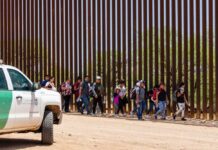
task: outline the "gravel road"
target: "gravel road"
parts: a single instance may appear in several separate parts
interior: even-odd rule
[[[32,150],[88,150],[92,149],[99,150],[151,150],[155,149],[162,150],[218,150],[218,128],[214,127],[195,126],[165,123],[148,121],[144,121],[140,122],[135,120],[116,119],[110,118],[90,117],[71,114],[65,115],[61,126],[55,126],[55,143],[51,146],[44,146],[40,144],[40,139],[41,135],[32,133],[13,134],[1,135],[0,138],[0,150],[17,150],[21,149]]]

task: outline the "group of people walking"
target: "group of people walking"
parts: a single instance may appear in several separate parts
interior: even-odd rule
[[[63,99],[62,108],[66,113],[70,112],[69,108],[72,101],[71,100],[73,95],[75,95],[76,104],[77,110],[83,114],[84,110],[86,110],[87,114],[95,114],[97,105],[98,105],[102,114],[103,114],[104,110],[103,109],[103,104],[105,93],[104,87],[103,86],[101,82],[101,77],[99,76],[96,77],[96,81],[95,82],[91,84],[90,82],[90,78],[89,76],[85,76],[83,82],[81,77],[77,77],[76,81],[73,85],[70,79],[69,79],[64,82],[57,88],[55,86],[55,81],[53,77],[48,77],[50,76],[46,75],[44,80],[40,83],[42,88],[45,88],[51,90],[57,91],[61,93]],[[90,100],[91,96],[93,99],[93,106],[91,110],[90,106]]]
[[[155,111],[154,116],[156,120],[160,115],[162,120],[166,120],[167,105],[169,104],[167,91],[165,86],[164,83],[160,83],[159,85],[155,85],[151,90],[147,90],[146,82],[144,81],[137,81],[136,86],[131,90],[130,95],[131,98],[134,102],[134,108],[132,112],[131,111],[132,116],[135,112],[137,115],[139,120],[143,120],[143,115],[144,111],[146,114],[146,118],[149,118],[150,113],[154,110]],[[176,120],[176,118],[180,113],[181,115],[181,119],[182,121],[186,121],[185,116],[185,105],[190,106],[189,102],[187,100],[185,92],[185,84],[182,82],[174,92],[173,95],[173,101],[175,102],[178,109],[177,110],[173,115],[173,119]],[[149,102],[149,107],[147,110],[147,105]]]
[[[115,86],[113,97],[113,101],[115,116],[119,117],[120,112],[124,117],[126,114],[126,104],[130,101],[128,100],[133,100],[134,107],[130,114],[133,115],[137,115],[139,121],[144,119],[143,114],[146,113],[146,118],[149,118],[152,111],[155,111],[154,116],[155,119],[158,119],[158,115],[162,117],[159,119],[165,120],[166,116],[167,106],[169,102],[168,99],[168,95],[164,83],[161,83],[153,87],[152,89],[148,90],[146,82],[142,80],[138,81],[135,86],[131,89],[129,98],[127,98],[127,89],[124,80],[119,81],[117,86]],[[41,87],[46,88],[52,90],[56,90],[60,92],[63,98],[63,103],[62,108],[66,113],[69,112],[70,103],[71,101],[73,93],[75,96],[77,111],[83,114],[86,109],[87,115],[93,114],[91,115],[96,115],[96,108],[98,104],[101,114],[103,114],[104,110],[103,104],[105,95],[106,97],[105,89],[101,81],[102,80],[100,76],[96,76],[96,81],[93,83],[90,82],[90,78],[87,74],[82,81],[82,77],[77,77],[76,82],[72,85],[70,78],[64,82],[57,88],[55,86],[55,81],[54,77],[50,77],[46,75],[45,80],[41,82]],[[190,105],[187,100],[185,92],[185,83],[180,83],[179,87],[174,91],[173,96],[173,100],[177,105],[178,111],[173,114],[174,120],[181,113],[181,119],[185,122],[185,109],[186,105]],[[92,98],[92,105],[90,108],[90,98]],[[147,107],[149,103],[149,108]]]

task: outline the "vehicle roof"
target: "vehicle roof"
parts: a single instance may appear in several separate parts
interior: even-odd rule
[[[4,69],[2,70],[7,69],[11,69],[16,70],[22,74],[28,79],[31,84],[32,82],[22,71],[15,67],[9,65],[1,64],[0,63],[0,68]]]
[[[18,70],[17,68],[9,65],[1,64],[0,63],[0,68],[6,68]]]

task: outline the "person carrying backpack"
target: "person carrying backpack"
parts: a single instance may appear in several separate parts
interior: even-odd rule
[[[185,107],[186,105],[190,106],[190,105],[187,100],[184,90],[185,86],[186,85],[182,82],[181,84],[180,82],[179,88],[180,89],[176,90],[176,95],[178,110],[173,116],[173,119],[176,120],[176,116],[180,114],[181,114],[181,118],[182,116],[181,120],[183,121],[186,121],[185,116]]]
[[[90,103],[89,93],[90,87],[89,85],[90,79],[88,75],[87,76],[86,74],[85,79],[81,84],[80,86],[80,90],[79,97],[82,99],[83,105],[81,110],[81,114],[83,114],[85,108],[87,112],[87,115],[90,115],[89,103]]]
[[[137,112],[138,121],[139,120],[143,120],[142,116],[144,111],[146,107],[146,86],[144,81],[142,81],[140,82],[140,86],[138,89],[137,87],[136,96]]]
[[[133,100],[133,109],[130,114],[131,114],[132,117],[135,113],[137,113],[136,97],[136,92],[137,90],[140,86],[140,81],[137,81],[135,87],[131,89],[130,94],[130,99]]]
[[[93,115],[95,115],[96,111],[97,103],[99,107],[100,109],[102,115],[103,113],[103,102],[105,94],[104,92],[104,88],[101,82],[101,77],[99,76],[97,76],[96,81],[93,85],[92,88],[94,94],[93,101]]]

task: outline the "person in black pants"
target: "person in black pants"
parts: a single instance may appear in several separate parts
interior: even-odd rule
[[[72,81],[68,80],[62,84],[61,87],[61,93],[64,100],[64,109],[66,113],[69,112],[69,107],[70,101],[72,94],[72,87],[71,82]]]
[[[69,111],[69,107],[71,96],[69,95],[65,95],[67,96],[63,96],[64,102],[64,108],[66,113],[70,112]]]
[[[73,93],[75,96],[75,101],[78,113],[79,112],[81,112],[82,106],[82,101],[80,97],[79,98],[80,92],[80,88],[82,81],[82,79],[79,75],[79,77],[77,77],[77,79],[75,83],[73,85]]]
[[[119,102],[118,109],[116,113],[117,114],[119,114],[120,110],[123,116],[124,115],[124,111],[123,107],[125,104],[125,102],[121,99],[119,97]]]
[[[94,95],[93,102],[93,112],[94,116],[96,112],[97,103],[100,109],[102,115],[104,111],[103,110],[103,106],[104,94],[105,96],[104,92],[104,88],[102,84],[101,83],[101,78],[102,77],[98,76],[97,75],[96,82],[93,84],[92,89]]]
[[[97,105],[97,103],[100,109],[102,115],[103,113],[103,105],[102,96],[100,96],[98,97],[93,99],[93,114],[97,113],[96,112],[96,109]]]
[[[120,110],[123,115],[124,117],[126,114],[126,105],[128,102],[126,95],[127,92],[125,82],[126,81],[122,80],[119,82],[120,91],[119,96],[120,96],[119,101],[119,107],[118,114]]]

